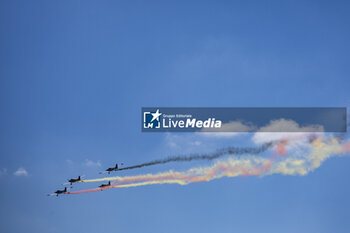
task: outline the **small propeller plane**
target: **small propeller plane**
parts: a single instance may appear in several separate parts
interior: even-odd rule
[[[100,172],[100,174],[108,172],[106,173],[110,174],[110,172],[119,170],[119,167],[120,166],[124,165],[122,164],[124,163],[120,163],[120,165],[118,167],[118,163],[114,166],[116,167],[111,167],[102,172]]]
[[[111,186],[111,182],[109,180],[108,184],[102,184],[98,187],[101,188],[105,188]]]
[[[64,185],[68,184],[72,185],[72,183],[74,183],[82,180],[80,179],[85,176],[78,176],[78,178],[72,178],[67,181],[69,182],[62,184]]]
[[[51,194],[48,194],[48,196],[57,196],[57,198],[59,194],[63,194],[67,193],[68,189],[67,191],[67,187],[64,187],[66,188],[62,190],[58,190]]]

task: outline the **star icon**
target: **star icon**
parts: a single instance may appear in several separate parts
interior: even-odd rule
[[[159,109],[157,109],[158,110],[154,113],[151,113],[153,117],[151,121],[152,122],[155,120],[159,121],[159,116],[163,114],[161,113],[159,113]]]

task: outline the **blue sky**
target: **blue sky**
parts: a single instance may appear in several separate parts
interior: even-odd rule
[[[185,134],[140,133],[140,112],[142,106],[188,107],[345,107],[350,105],[349,90],[349,3],[345,1],[177,1],[170,2],[156,1],[5,1],[0,2],[0,184],[0,223],[2,232],[119,232],[304,232],[311,233],[346,232],[349,228],[350,189],[348,185],[350,158],[332,158],[308,176],[289,176],[275,175],[262,178],[256,177],[225,179],[185,186],[173,185],[158,185],[85,194],[50,197],[45,196],[60,187],[66,179],[83,174],[89,177],[98,177],[97,172],[117,162],[133,164],[184,152],[201,151],[227,145],[246,143],[234,138],[209,141],[205,147],[192,146],[201,136]],[[125,175],[187,168],[188,164],[177,164],[124,172]],[[22,167],[28,172],[27,176],[14,176],[15,172]],[[76,188],[90,187],[87,183]],[[175,139],[177,147],[170,146]]]

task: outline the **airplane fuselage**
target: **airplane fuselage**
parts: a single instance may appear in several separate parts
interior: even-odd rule
[[[73,183],[80,181],[80,179],[71,179],[68,181],[72,186],[72,182]]]

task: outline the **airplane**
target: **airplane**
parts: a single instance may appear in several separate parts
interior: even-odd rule
[[[72,178],[68,180],[68,183],[64,183],[63,185],[69,184],[69,182],[71,186],[73,182],[74,183],[82,180],[80,179],[85,176],[78,176],[78,178],[74,179],[76,178]]]
[[[111,186],[111,182],[109,180],[108,184],[102,184],[98,187],[101,188],[105,188]]]
[[[112,167],[107,169],[103,172],[100,172],[100,174],[107,172],[109,175],[111,171],[117,171],[119,168],[118,164],[116,164],[115,167]],[[120,166],[124,164],[122,163],[121,163]]]
[[[64,190],[58,190],[56,191],[52,194],[48,194],[48,196],[58,196],[60,194],[65,194],[67,192],[67,188],[66,186]]]

